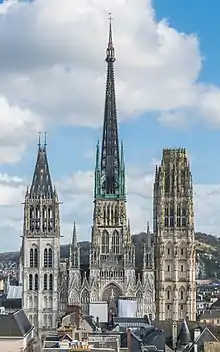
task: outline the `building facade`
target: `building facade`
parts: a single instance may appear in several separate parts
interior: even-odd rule
[[[154,232],[155,244],[156,292],[156,318],[159,320],[174,320],[176,321],[187,318],[192,321],[196,321],[196,283],[195,279],[196,265],[196,260],[194,230],[193,194],[192,177],[189,163],[185,149],[164,149],[161,164],[156,169],[154,188]]]
[[[46,143],[43,146],[39,143],[37,159],[31,186],[26,192],[24,206],[24,217],[23,234],[20,261],[20,280],[23,286],[23,307],[30,321],[39,331],[52,330],[56,328],[59,308],[59,283],[60,249],[60,233],[59,202],[56,190],[52,184],[47,158]]]
[[[136,297],[138,302],[137,309],[137,315],[152,314],[153,317],[155,312],[154,290],[153,252],[151,242],[147,240],[144,250],[144,259],[142,276],[136,277],[135,266],[135,248],[132,242],[130,226],[127,216],[126,203],[125,172],[125,167],[123,151],[123,143],[119,145],[117,115],[114,72],[115,52],[113,44],[111,22],[110,22],[108,46],[106,54],[107,74],[103,130],[101,149],[97,144],[94,195],[94,207],[90,254],[89,265],[89,279],[85,274],[81,281],[79,257],[79,247],[74,234],[70,254],[70,261],[68,285],[68,304],[81,303],[84,313],[89,314],[89,303],[96,301],[107,301],[109,305],[109,309],[112,313],[117,315],[118,311],[118,298],[121,296]]]

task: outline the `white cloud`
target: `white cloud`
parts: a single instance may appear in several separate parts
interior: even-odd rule
[[[41,124],[40,117],[36,115],[26,108],[22,108],[17,105],[10,105],[6,98],[0,95],[0,164],[9,163],[13,163],[19,161],[25,149],[26,143],[36,132],[40,128]]]
[[[106,0],[63,0],[61,5],[60,0],[36,0],[30,4],[16,2],[0,14],[0,39],[1,43],[0,74],[2,83],[0,93],[5,95],[9,102],[44,116],[52,123],[68,123],[85,126],[99,125],[102,117],[105,80],[104,54],[107,40],[107,13],[112,10],[114,18],[114,37],[117,58],[116,69],[118,105],[121,119],[127,118],[153,110],[164,113],[162,123],[169,123],[172,116],[172,125],[177,122],[179,109],[207,119],[212,115],[212,123],[220,119],[220,113],[217,101],[220,93],[219,88],[197,83],[202,64],[202,58],[200,53],[198,40],[195,36],[181,33],[170,27],[168,21],[157,22],[150,0]]]
[[[61,230],[61,235],[64,236],[61,240],[62,243],[68,243],[72,235],[73,222],[76,221],[77,229],[79,236],[79,240],[90,240],[93,211],[93,171],[79,171],[67,177],[65,177],[55,182],[58,190],[60,200],[63,204],[60,206]],[[23,205],[20,204],[24,199],[26,186],[25,181],[16,176],[10,176],[6,174],[0,174],[0,192],[1,196],[0,205],[0,231],[1,247],[4,250],[15,250],[19,248],[21,240],[23,217]],[[146,230],[146,224],[149,219],[152,228],[152,216],[154,169],[155,159],[149,163],[147,170],[143,170],[139,167],[133,167],[128,170],[127,177],[127,215],[131,222],[132,233],[137,233]],[[220,185],[204,185],[194,185],[195,223],[196,231],[200,231],[209,233],[219,235],[220,222],[219,218],[220,206]]]

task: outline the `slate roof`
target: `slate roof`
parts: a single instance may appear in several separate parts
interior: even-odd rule
[[[220,310],[220,299],[217,300],[217,301],[212,304],[210,308],[211,310],[216,309]]]
[[[38,196],[53,198],[53,188],[50,174],[48,161],[47,157],[46,146],[46,142],[42,147],[39,142],[38,154],[32,182],[30,190],[30,196],[33,197],[38,197]]]
[[[201,320],[203,320],[208,319],[206,320],[215,319],[220,319],[220,310],[208,310],[206,311],[205,311],[201,314],[199,318]]]
[[[189,328],[187,323],[185,319],[184,319],[181,325],[179,333],[177,339],[177,343],[181,345],[187,345],[189,344],[191,340],[191,336]]]
[[[11,314],[0,314],[0,337],[22,337],[26,335],[33,328],[23,310],[20,310],[16,312]]]

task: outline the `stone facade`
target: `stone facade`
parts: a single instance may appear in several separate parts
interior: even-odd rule
[[[24,222],[20,264],[20,279],[23,286],[23,307],[30,321],[39,331],[44,330],[53,330],[57,327],[57,322],[59,306],[59,286],[60,256],[60,232],[59,203],[56,191],[53,187],[51,182],[46,152],[46,145],[43,146],[39,145],[36,167],[34,172],[33,181],[30,190],[27,190],[24,205]]]
[[[157,319],[162,320],[180,320],[187,317],[191,321],[196,320],[196,284],[195,277],[196,261],[194,229],[193,195],[192,178],[190,168],[185,149],[164,149],[161,165],[156,170],[154,189],[154,226],[155,248],[156,288],[156,311]]]

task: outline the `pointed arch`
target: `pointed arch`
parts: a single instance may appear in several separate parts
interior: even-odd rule
[[[104,230],[101,237],[101,244],[102,254],[106,254],[109,253],[109,233],[105,230]]]
[[[46,329],[47,325],[47,316],[48,315],[44,314],[43,319],[43,327],[45,327]]]
[[[31,274],[29,274],[29,290],[33,290],[33,275]]]
[[[48,282],[47,274],[45,272],[44,277],[44,290],[47,290]]]
[[[53,266],[53,252],[52,248],[48,243],[44,249],[44,267],[47,268],[52,268]]]
[[[33,300],[32,296],[29,296],[28,305],[29,309],[32,309],[33,307]]]
[[[38,325],[38,317],[36,313],[34,316],[34,327],[37,327]]]
[[[182,240],[179,245],[178,250],[179,254],[178,252],[180,258],[184,258],[182,259],[186,258],[187,252],[187,246],[186,242]]]
[[[166,299],[168,302],[172,302],[173,296],[172,288],[169,286],[166,288]]]
[[[51,272],[49,275],[49,290],[52,291],[53,291],[53,275]]]
[[[31,268],[34,267],[34,249],[32,248],[30,248],[29,260],[29,264]]]
[[[52,315],[50,315],[52,314],[48,315],[48,327],[51,328],[52,328]]]
[[[43,305],[44,309],[48,308],[48,305],[47,296],[44,296],[43,301]]]
[[[185,300],[185,296],[186,294],[185,289],[182,285],[179,290],[179,300],[181,301]]]
[[[172,242],[170,241],[169,240],[166,244],[165,249],[165,258],[170,259],[168,258],[173,258],[174,250],[174,246]]]
[[[34,290],[37,291],[38,291],[39,287],[38,273],[37,275],[37,272],[34,276]]]
[[[115,230],[112,236],[112,249],[114,253],[115,254],[119,254],[120,252],[120,239],[119,232],[116,230]]]
[[[89,313],[89,309],[90,295],[89,291],[88,291],[85,287],[81,293],[80,299],[82,308],[82,312],[86,315],[90,314]]]
[[[120,288],[118,284],[114,282],[109,282],[111,283],[107,284],[103,290],[102,295],[102,300],[105,301],[109,302],[112,296],[113,295],[114,295],[114,299],[117,301],[119,297],[123,295],[122,289]]]
[[[32,326],[33,323],[33,318],[31,313],[29,316],[29,321]]]

